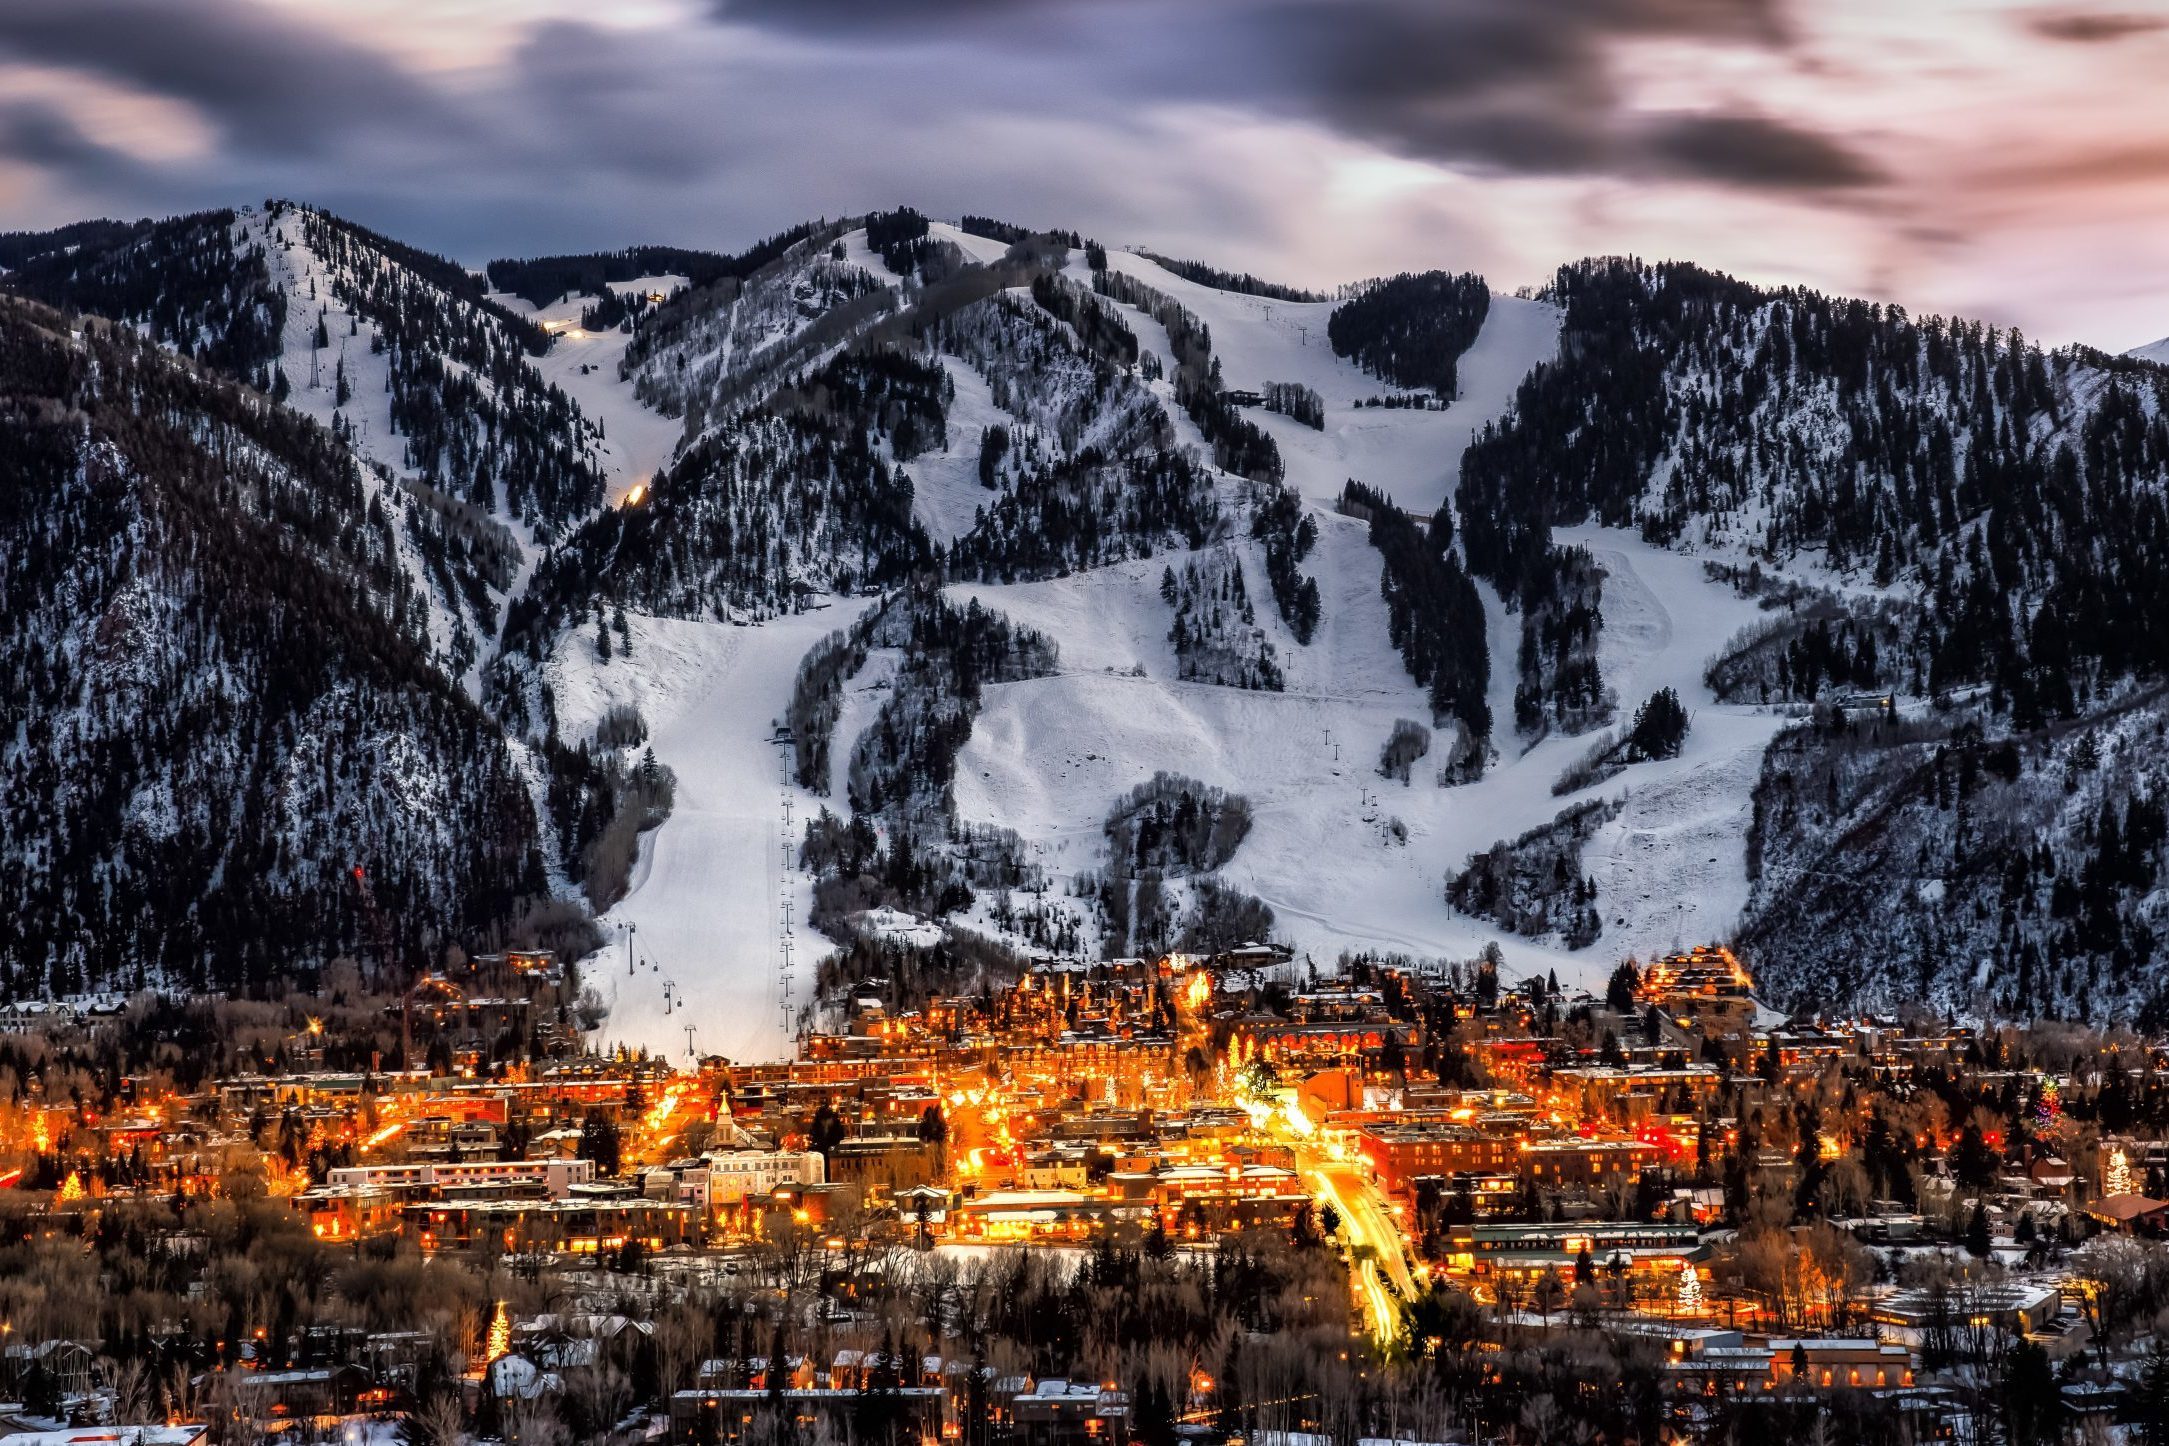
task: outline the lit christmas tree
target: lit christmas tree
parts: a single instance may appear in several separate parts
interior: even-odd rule
[[[71,1170],[60,1189],[58,1198],[62,1202],[74,1202],[82,1200],[85,1195],[85,1189],[79,1172]]]
[[[2036,1122],[2039,1127],[2045,1129],[2053,1128],[2061,1118],[2060,1087],[2055,1079],[2048,1079],[2042,1086],[2036,1109]]]
[[[2133,1193],[2132,1171],[2125,1151],[2119,1146],[2111,1150],[2104,1173],[2103,1189],[2106,1195],[2119,1195]]]
[[[1700,1314],[1704,1307],[1703,1293],[1698,1273],[1692,1263],[1682,1262],[1676,1300],[1679,1313],[1689,1315]]]
[[[510,1352],[512,1328],[505,1302],[501,1300],[496,1303],[495,1313],[490,1325],[484,1354],[486,1363],[493,1363]]]

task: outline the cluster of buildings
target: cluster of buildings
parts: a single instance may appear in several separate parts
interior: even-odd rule
[[[1721,1281],[1713,1162],[1738,1151],[1746,1117],[1782,1111],[1841,1067],[1860,1082],[1904,1081],[1980,1058],[1969,1029],[1874,1018],[1835,1024],[1784,1020],[1759,1007],[1739,961],[1715,948],[1684,951],[1626,975],[1603,1000],[1535,982],[1511,990],[1476,971],[1371,964],[1322,982],[1265,949],[1216,958],[1042,963],[1002,990],[916,999],[891,980],[862,982],[789,1061],[676,1069],[654,1058],[584,1054],[489,1064],[477,1042],[536,1025],[516,1002],[564,982],[547,956],[493,958],[464,980],[426,979],[399,1008],[426,1011],[437,1058],[414,1070],[326,1070],[299,1040],[296,1069],[227,1078],[191,1099],[124,1096],[109,1118],[33,1107],[37,1159],[68,1167],[60,1202],[111,1192],[207,1189],[219,1143],[242,1137],[267,1150],[273,1188],[332,1246],[402,1235],[424,1251],[492,1252],[535,1263],[738,1250],[796,1225],[843,1236],[881,1220],[918,1246],[1162,1241],[1171,1249],[1236,1231],[1344,1232],[1356,1275],[1355,1316],[1382,1334],[1399,1326],[1392,1302],[1443,1279],[1524,1330],[1569,1329],[1600,1307],[1609,1329],[1652,1333],[1681,1392],[1779,1393],[1803,1383],[1917,1393],[1915,1343],[1949,1304],[1889,1285],[1865,1294],[1852,1334],[1802,1338]],[[2095,1228],[2151,1230],[2169,1223],[2169,1203],[2144,1192],[2169,1176],[2169,1144],[2115,1136],[2076,1167],[2047,1147],[2045,1130],[1969,1190],[1998,1241],[2077,1211]],[[676,1440],[735,1440],[763,1403],[783,1399],[809,1429],[864,1398],[865,1361],[713,1361],[668,1404]],[[1111,1385],[1021,1379],[973,1386],[1019,1441],[1115,1440],[1126,1430],[1128,1399]],[[958,1362],[888,1362],[883,1407],[929,1438],[955,1421]],[[2072,1315],[2061,1284],[2031,1278],[1967,1307],[2019,1335],[2054,1334]],[[1786,1178],[1858,1148],[1865,1114],[1826,1118],[1822,1140],[1753,1152],[1752,1168]],[[1948,1233],[1927,1199],[1874,1205],[1848,1224],[1862,1241],[1889,1247]],[[349,1405],[382,1376],[329,1364],[262,1373],[259,1386]],[[1924,1198],[1951,1201],[1949,1120],[1917,1138]],[[551,1360],[511,1351],[533,1380],[547,1380]]]

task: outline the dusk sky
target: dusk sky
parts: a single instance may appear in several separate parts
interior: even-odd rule
[[[461,260],[659,241],[729,251],[802,218],[901,204],[1053,225],[1315,286],[1406,268],[1477,269],[1502,288],[1540,282],[1555,263],[1598,252],[1692,259],[1766,282],[1796,282],[2021,325],[2038,339],[2125,348],[2169,335],[2169,0],[2047,5],[1968,0],[799,0],[7,0],[0,4],[0,229],[43,227],[88,215],[167,213],[281,195],[308,200]]]

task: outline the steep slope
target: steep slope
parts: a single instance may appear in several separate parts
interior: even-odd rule
[[[537,364],[551,343],[546,329],[487,296],[483,283],[455,264],[316,209],[276,201],[264,207],[5,239],[6,288],[73,311],[131,322],[162,343],[242,380],[332,431],[369,464],[364,505],[382,510],[396,525],[399,557],[424,603],[430,645],[449,670],[472,683],[493,650],[505,602],[519,590],[536,549],[601,505],[605,492],[599,427]]]
[[[84,409],[84,461],[27,432],[20,475],[128,476],[161,520],[166,489],[210,477],[235,504],[211,551],[268,550],[314,572],[362,622],[299,683],[242,649],[224,672],[185,627],[156,657],[304,704],[268,723],[182,690],[191,731],[116,750],[112,718],[68,722],[74,671],[30,664],[13,757],[40,837],[107,836],[130,903],[160,845],[218,857],[195,799],[276,779],[284,833],[247,871],[172,875],[191,900],[245,887],[312,902],[275,927],[302,954],[350,926],[318,878],[337,836],[382,837],[413,807],[436,884],[405,882],[416,928],[488,930],[551,878],[608,906],[615,1037],[674,1049],[775,1050],[832,945],[856,968],[954,982],[993,946],[1135,950],[1270,934],[1325,964],[1351,946],[1464,957],[1503,934],[1510,968],[1596,982],[1614,960],[1734,931],[1779,998],[1897,1001],[1913,990],[1977,1009],[2169,1008],[2152,983],[2161,905],[2159,631],[2118,625],[2169,605],[2169,371],[2143,359],[2038,350],[1990,328],[1628,260],[1579,262],[1533,300],[1439,271],[1363,284],[1334,299],[980,219],[969,232],[906,210],[794,227],[737,255],[668,248],[493,263],[489,280],[317,211],[283,206],[0,239],[7,288],[116,320],[283,405],[176,362],[159,371],[163,434]],[[160,899],[145,912],[162,943],[108,946],[97,967],[248,971],[204,942],[205,907]],[[1245,819],[1224,853],[1171,865],[1118,816],[1185,798]],[[56,845],[27,850],[25,906],[81,916],[92,868]],[[228,626],[178,563],[97,614],[176,627],[170,596]],[[1622,721],[1659,693],[1686,711],[1677,752],[1627,755]],[[89,755],[129,792],[91,826],[59,778]],[[100,527],[198,556],[197,534],[102,515]],[[319,737],[379,739],[355,766]],[[503,844],[497,856],[448,858],[456,837]],[[75,525],[29,507],[23,526],[45,536]],[[263,629],[241,591],[237,637]]]
[[[481,282],[456,266],[311,208],[281,204],[241,217],[238,244],[261,250],[287,303],[281,346],[266,383],[272,395],[339,432],[373,465],[380,489],[393,494],[414,568],[435,606],[434,641],[454,674],[471,677],[491,654],[507,601],[517,593],[534,551],[601,505],[605,494],[596,424],[535,365],[551,343],[544,328],[486,297]]]
[[[1758,782],[1743,936],[1769,989],[1780,999],[1895,1002],[1924,994],[1948,1005],[2056,1013],[2157,1008],[2158,841],[2142,826],[2160,782],[2147,770],[2074,767],[2065,755],[2085,738],[2105,757],[2152,727],[2150,698],[2169,660],[2160,630],[2127,625],[2169,605],[2169,368],[2077,349],[2047,354],[1993,328],[1797,291],[1766,292],[1689,267],[1610,260],[1563,269],[1552,292],[1567,312],[1563,356],[1524,383],[1511,418],[1469,450],[1459,494],[1472,563],[1534,604],[1547,595],[1556,526],[1589,520],[1629,526],[1666,547],[1699,553],[1767,615],[1712,659],[1727,697],[1822,705],[1827,716],[1785,738]]]
[[[59,314],[0,299],[0,547],[12,564],[0,585],[0,663],[10,681],[0,712],[0,807],[9,819],[0,928],[0,994],[10,997],[155,978],[200,987],[245,983],[316,965],[359,944],[350,867],[368,867],[407,964],[450,941],[486,942],[542,885],[535,819],[526,791],[496,729],[430,663],[421,599],[399,563],[390,519],[369,501],[360,468],[332,434],[240,387],[175,359],[127,330],[94,323],[73,336]]]

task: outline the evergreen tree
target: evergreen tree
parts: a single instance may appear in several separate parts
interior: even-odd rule
[[[1688,716],[1676,692],[1669,686],[1652,695],[1639,709],[1626,742],[1627,761],[1634,762],[1672,758],[1678,755],[1688,728]]]

